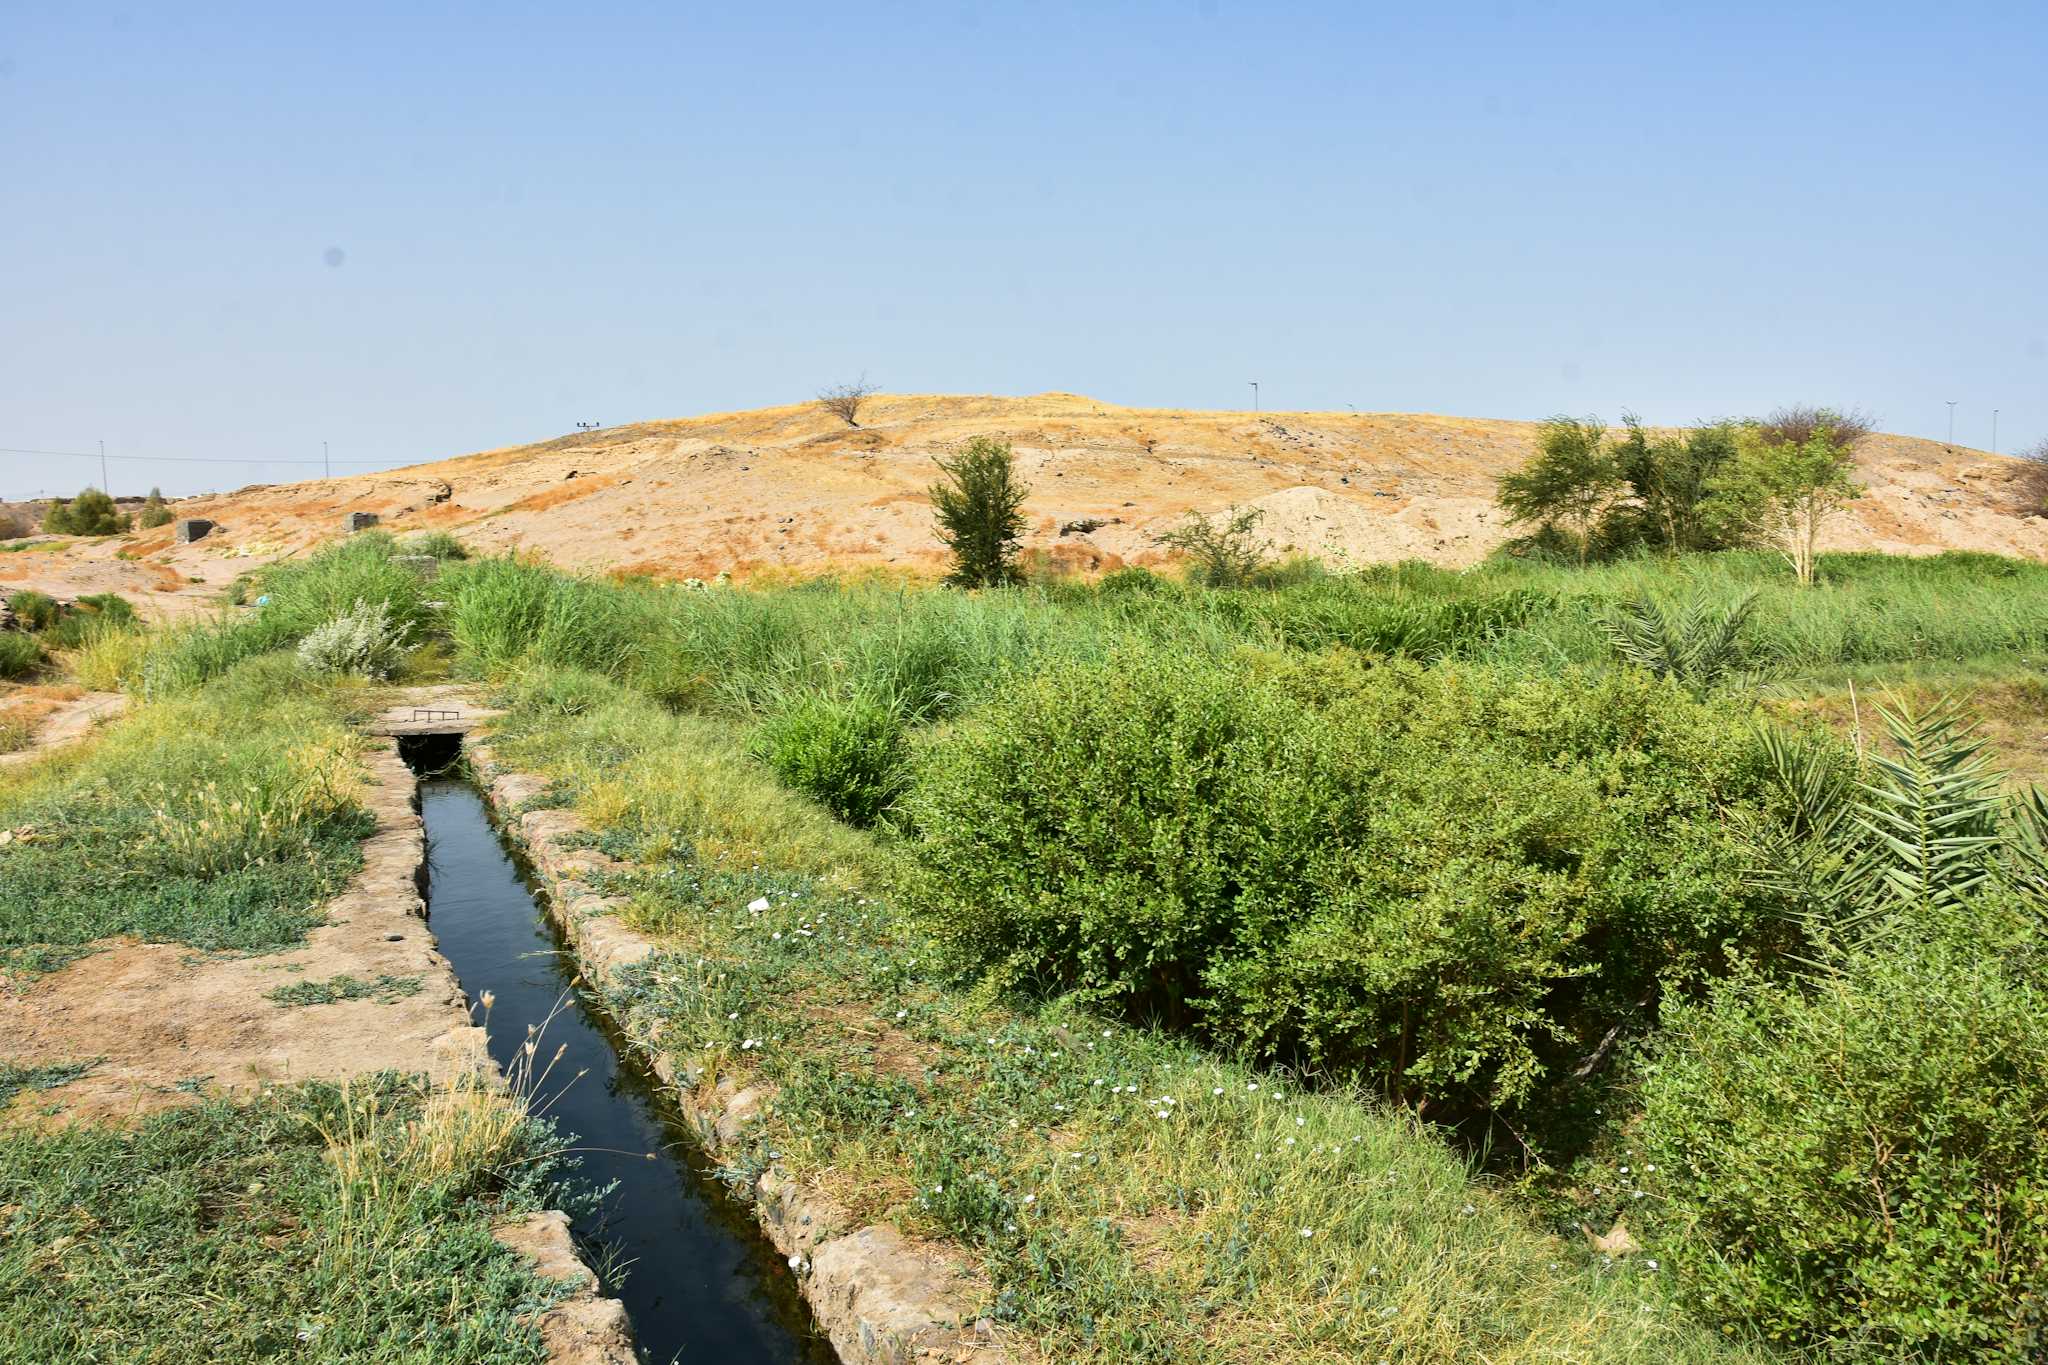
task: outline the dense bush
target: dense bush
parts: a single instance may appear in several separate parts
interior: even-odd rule
[[[932,748],[906,801],[915,902],[934,928],[973,958],[1052,985],[1076,988],[1270,1052],[1286,1052],[1410,1099],[1515,1102],[1613,1026],[1644,1020],[1661,989],[1719,965],[1724,943],[1761,934],[1765,917],[1726,817],[1762,793],[1760,760],[1742,717],[1639,675],[1528,680],[1494,670],[1313,660],[1258,669],[1156,650],[1050,671],[972,716]]]
[[[906,717],[893,703],[871,691],[848,698],[802,696],[766,719],[759,728],[755,749],[787,786],[811,796],[854,825],[871,826],[892,806],[907,782]]]
[[[34,590],[20,590],[8,595],[7,604],[16,621],[23,630],[44,631],[57,623],[61,612],[60,604],[48,594]]]
[[[2038,939],[1999,938],[2010,917],[1996,901],[1980,901],[1952,920],[1894,940],[1804,989],[1742,981],[1723,987],[1708,1003],[1671,1008],[1646,1073],[1637,1154],[1649,1164],[1663,1251],[1692,1305],[1713,1320],[1753,1324],[1774,1339],[1854,1358],[2039,1361],[2048,1344],[2048,981]]]
[[[402,554],[417,556],[430,556],[442,560],[465,560],[470,557],[468,549],[454,534],[444,531],[417,532],[399,543]]]
[[[283,647],[305,637],[312,630],[352,611],[358,602],[386,603],[391,623],[419,639],[433,625],[434,613],[429,605],[430,589],[413,571],[392,561],[396,543],[386,534],[374,532],[353,536],[330,545],[304,560],[279,561],[260,572],[259,591],[262,599],[255,622],[267,648]]]
[[[18,631],[0,631],[0,679],[12,680],[26,676],[39,665],[43,657],[40,645],[32,635]]]
[[[339,673],[387,680],[419,645],[411,641],[409,628],[392,620],[386,602],[371,604],[358,601],[351,610],[311,630],[299,644],[296,657],[301,667],[317,672]]]
[[[46,641],[54,649],[76,649],[110,632],[125,632],[139,629],[140,623],[132,604],[115,593],[85,595],[79,598],[71,611],[63,614],[46,634]]]
[[[444,580],[449,600],[447,624],[449,635],[474,669],[493,674],[521,664],[585,669],[618,677],[630,671],[647,647],[656,625],[647,593],[642,589],[569,576],[539,563],[509,556],[470,562]]]
[[[87,536],[98,536],[115,534],[128,529],[129,519],[119,513],[111,497],[103,491],[88,488],[72,499],[54,499],[45,514],[43,529],[48,533]]]

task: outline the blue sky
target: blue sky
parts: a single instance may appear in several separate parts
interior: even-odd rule
[[[0,13],[0,446],[151,457],[116,468],[115,485],[178,491],[317,474],[317,465],[169,463],[333,458],[350,473],[617,422],[794,401],[863,372],[889,390],[1018,393],[1064,388],[1135,406],[1244,407],[1256,378],[1267,406],[1538,417],[1559,410],[1677,422],[1803,400],[1865,407],[1893,430],[1942,437],[1955,399],[1958,441],[2010,450],[2048,436],[2048,5],[1840,4],[1126,5],[144,5],[16,2]],[[97,483],[95,462],[0,453],[0,494]]]

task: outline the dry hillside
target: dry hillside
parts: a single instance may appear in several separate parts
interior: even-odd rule
[[[935,458],[982,434],[1011,441],[1030,487],[1031,545],[1081,567],[1157,560],[1150,537],[1188,511],[1257,504],[1275,546],[1357,562],[1415,557],[1458,566],[1480,559],[1507,534],[1491,501],[1496,476],[1528,456],[1534,423],[1398,414],[1204,412],[1125,408],[1066,393],[1028,397],[882,396],[869,400],[855,429],[811,404],[622,426],[372,475],[263,486],[178,502],[176,515],[210,517],[220,528],[197,545],[174,546],[168,528],[120,540],[54,545],[0,556],[0,584],[37,583],[71,592],[121,590],[169,611],[200,605],[250,564],[297,552],[339,534],[344,512],[373,512],[393,531],[447,529],[485,552],[528,549],[569,567],[641,571],[675,577],[864,565],[930,570],[942,562],[926,496]],[[1918,553],[1959,548],[2048,556],[2048,520],[2014,515],[2010,505],[2019,461],[1918,439],[1878,435],[1860,453],[1869,493],[1832,533],[1832,546]]]

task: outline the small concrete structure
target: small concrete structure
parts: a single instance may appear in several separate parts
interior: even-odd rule
[[[202,539],[215,529],[216,523],[206,518],[188,518],[175,521],[173,535],[175,543],[189,544]]]
[[[409,570],[422,581],[430,581],[438,578],[440,559],[430,555],[403,555],[392,557],[391,562]]]
[[[344,517],[344,529],[346,533],[352,534],[377,526],[380,517],[375,513],[361,512],[349,512]]]

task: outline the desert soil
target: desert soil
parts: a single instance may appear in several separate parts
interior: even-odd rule
[[[0,587],[37,586],[62,594],[117,590],[162,616],[207,611],[237,573],[340,535],[344,512],[372,512],[392,531],[450,530],[481,551],[532,550],[564,566],[700,578],[869,566],[925,574],[943,562],[927,494],[939,458],[984,435],[1011,441],[1031,491],[1027,546],[1084,569],[1160,560],[1152,537],[1187,513],[1257,505],[1275,547],[1356,563],[1417,558],[1454,566],[1478,561],[1509,534],[1491,500],[1497,476],[1528,458],[1537,426],[1527,422],[1406,414],[1208,412],[1125,408],[1074,394],[1053,393],[1023,398],[903,395],[872,398],[854,428],[810,404],[627,425],[369,475],[265,486],[179,501],[175,514],[213,519],[219,528],[194,545],[174,545],[170,528],[90,542],[66,540],[0,556]],[[1919,553],[1964,549],[2048,556],[2048,521],[2012,510],[2021,461],[1913,438],[1878,435],[1858,455],[1868,492],[1829,534],[1828,547]]]

